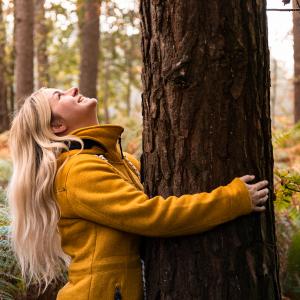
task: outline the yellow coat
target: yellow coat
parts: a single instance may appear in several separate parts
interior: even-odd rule
[[[62,240],[62,248],[72,259],[69,269],[68,283],[59,291],[57,300],[111,300],[115,299],[130,300],[142,300],[142,283],[141,264],[139,256],[139,236],[167,237],[193,234],[208,230],[215,226],[251,212],[251,204],[248,190],[245,185],[240,179],[236,178],[228,185],[219,187],[209,193],[204,192],[196,194],[184,195],[180,197],[171,196],[165,199],[159,196],[150,199],[144,194],[143,189],[135,170],[128,160],[139,168],[139,163],[134,157],[128,154],[124,154],[129,160],[123,159],[118,143],[118,139],[123,131],[122,127],[115,125],[98,125],[77,130],[72,133],[79,137],[100,142],[105,149],[95,146],[76,155],[79,150],[72,150],[62,153],[58,159],[58,165],[65,163],[56,175],[55,184],[56,196],[61,213],[59,228]]]

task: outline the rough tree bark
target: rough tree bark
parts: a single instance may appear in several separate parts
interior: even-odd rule
[[[140,6],[142,38],[143,69],[142,73],[143,89],[142,99],[143,117],[143,141],[142,172],[146,194],[152,197],[158,194],[164,196],[207,191],[228,183],[234,178],[246,174],[256,174],[256,180],[268,179],[271,192],[273,188],[273,157],[271,140],[269,56],[267,38],[266,1],[235,0],[221,1],[217,0],[205,1],[192,0],[188,1],[179,0],[151,1],[142,0]],[[208,299],[212,300],[269,299],[280,299],[280,292],[273,206],[274,195],[272,192],[264,214],[252,214],[220,226],[208,232],[194,236],[166,239],[147,239],[143,247],[145,262],[147,299]]]
[[[4,58],[5,56],[5,47],[6,39],[5,28],[5,24],[3,19],[3,15],[2,6],[3,5],[2,0],[0,0],[0,133],[9,129],[8,107],[6,95],[6,87],[5,72],[6,74]]]
[[[294,13],[293,11],[293,26],[294,48],[294,121],[295,123],[299,121],[300,121],[300,13],[299,11],[295,11]],[[298,9],[297,0],[293,0],[293,7]],[[298,4],[300,1],[298,0]]]
[[[16,69],[15,73],[16,79],[16,93],[17,105],[21,106],[23,97],[24,97],[32,93],[33,89],[33,55],[34,51],[33,42],[33,27],[34,21],[33,4],[33,0],[15,0],[15,13],[16,21],[15,19],[16,49]]]
[[[37,62],[38,88],[47,87],[49,83],[49,79],[48,68],[49,68],[47,51],[47,40],[48,30],[45,17],[45,11],[44,6],[45,0],[34,0],[35,2],[35,45]]]
[[[99,0],[80,0],[79,12],[80,36],[81,41],[80,54],[81,59],[80,64],[80,69],[79,88],[82,94],[89,97],[97,98],[97,83],[98,65],[99,43],[99,21],[101,1]]]

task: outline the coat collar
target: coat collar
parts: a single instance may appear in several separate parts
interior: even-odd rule
[[[63,152],[59,154],[58,159],[58,165],[61,165],[66,158],[74,155],[80,151],[80,153],[93,154],[97,155],[101,154],[105,154],[106,157],[112,161],[119,161],[123,159],[123,154],[121,144],[121,135],[124,130],[124,128],[118,125],[106,124],[102,125],[96,125],[77,129],[69,133],[69,134],[80,138],[85,141],[85,139],[94,141],[102,145],[96,146],[91,149],[87,149],[79,150],[77,149]]]
[[[81,128],[73,131],[69,135],[74,135],[82,139],[85,139],[92,140],[101,144],[108,152],[114,150],[116,147],[118,140],[121,136],[124,130],[123,126],[109,124],[106,124],[102,125],[97,125],[86,127]]]

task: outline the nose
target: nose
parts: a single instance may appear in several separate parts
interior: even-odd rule
[[[65,92],[65,93],[69,95],[72,95],[73,97],[77,95],[79,93],[79,89],[77,87],[73,87],[69,89]]]

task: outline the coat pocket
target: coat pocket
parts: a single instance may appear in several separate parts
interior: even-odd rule
[[[122,297],[120,288],[118,286],[115,288],[114,299],[115,300],[122,300]]]

